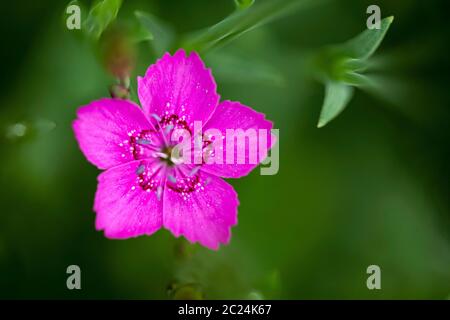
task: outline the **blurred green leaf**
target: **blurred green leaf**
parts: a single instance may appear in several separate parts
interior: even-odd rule
[[[21,140],[32,140],[36,138],[46,134],[50,132],[56,128],[56,123],[51,120],[43,118],[24,118],[17,122],[1,125],[2,138],[6,137],[9,142],[15,142]]]
[[[114,21],[119,11],[120,7],[122,3],[122,0],[101,0],[92,7],[87,18],[84,22],[84,28],[88,34],[92,36],[93,38],[98,39],[111,22]]]
[[[285,79],[279,70],[267,63],[253,59],[246,58],[234,53],[221,51],[212,53],[206,58],[207,64],[211,66],[214,71],[214,75],[222,81],[227,81],[235,83],[253,83],[274,85],[279,86],[285,83]]]
[[[348,58],[344,60],[343,60],[341,64],[341,66],[344,70],[361,71],[365,70],[367,67],[367,62],[364,60],[358,59]]]
[[[340,46],[344,54],[349,57],[356,59],[367,59],[374,53],[381,43],[395,17],[392,16],[385,18],[381,21],[381,29],[367,29],[354,38],[346,42],[341,46]]]
[[[320,116],[318,126],[320,128],[324,126],[338,115],[346,106],[350,100],[353,94],[353,89],[351,86],[344,83],[331,81],[326,84],[325,91],[325,97]]]
[[[258,291],[254,290],[250,292],[249,293],[246,298],[249,300],[264,300],[264,296]]]
[[[261,298],[266,299],[277,299],[280,297],[281,289],[281,278],[279,270],[276,269],[266,273],[258,282],[257,286],[258,290],[255,292],[260,294]],[[257,296],[253,295],[253,298],[257,298]]]
[[[137,15],[136,14],[135,19],[132,20],[130,28],[130,36],[131,40],[135,43],[138,43],[144,41],[150,41],[154,39],[153,33],[147,28],[145,27]]]
[[[324,126],[343,111],[353,96],[353,86],[358,87],[368,87],[373,86],[373,81],[367,76],[360,73],[368,68],[368,59],[380,45],[388,30],[393,20],[393,16],[382,19],[380,29],[367,29],[355,37],[342,44],[333,46],[326,48],[318,54],[317,66],[320,71],[320,77],[325,84],[325,98],[319,120],[318,125],[319,128]]]
[[[140,11],[135,11],[135,15],[143,27],[153,38],[147,40],[152,40],[152,45],[154,49],[156,54],[159,56],[170,49],[174,39],[174,33],[172,29],[166,24],[162,22],[158,19],[152,15],[148,13]]]
[[[174,300],[203,300],[203,295],[201,287],[198,284],[194,283],[189,283],[187,284],[173,284],[173,288],[170,288],[169,293],[169,297],[170,297]]]
[[[243,34],[276,18],[286,14],[294,12],[297,9],[309,5],[318,3],[320,1],[305,0],[301,1],[297,0],[278,0],[274,1],[269,1],[259,2],[254,5],[249,7],[245,10],[238,10],[230,15],[220,22],[204,30],[195,33],[189,36],[183,41],[181,46],[188,51],[196,51],[201,53],[225,44],[237,38]]]
[[[341,82],[345,84],[357,87],[371,86],[373,85],[373,81],[371,80],[369,76],[355,72],[347,72],[341,77]]]
[[[237,8],[238,9],[240,10],[249,8],[251,6],[254,4],[255,0],[236,0],[234,1]]]

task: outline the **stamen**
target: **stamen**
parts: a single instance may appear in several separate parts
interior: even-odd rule
[[[212,179],[209,177],[207,177],[205,181],[204,186],[206,186],[210,183]]]
[[[141,175],[145,170],[145,164],[144,166],[143,164],[139,166],[136,170],[136,175]]]
[[[159,158],[167,159],[168,157],[168,155],[164,153],[160,152],[155,152],[153,155],[156,157],[161,157]]]
[[[163,190],[161,186],[158,186],[157,189],[156,194],[158,202],[159,201],[161,200],[162,190]]]
[[[183,158],[181,158],[171,157],[170,160],[173,164],[178,165],[183,163],[183,161],[184,163]]]
[[[144,145],[150,145],[151,143],[151,141],[147,139],[137,139],[136,142],[137,144]]]
[[[161,119],[157,114],[153,113],[150,115],[150,116],[157,120],[159,123],[161,120]]]
[[[201,166],[197,166],[193,168],[189,174],[189,176],[194,176],[199,171],[200,167]]]
[[[165,132],[166,134],[170,133],[170,131],[175,127],[171,124],[167,125],[165,128]]]
[[[172,183],[176,183],[177,181],[177,179],[172,175],[168,175],[169,182],[170,180]]]
[[[169,145],[167,139],[165,131],[163,131],[163,129],[161,125],[161,120],[161,119],[157,121],[160,121],[160,122],[157,127],[160,132],[163,139],[165,145],[167,146]]]

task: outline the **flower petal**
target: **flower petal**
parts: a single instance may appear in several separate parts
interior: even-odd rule
[[[238,178],[246,175],[258,165],[267,155],[268,151],[275,141],[275,137],[271,135],[272,123],[265,119],[265,115],[257,112],[250,108],[238,102],[228,101],[223,101],[218,106],[215,112],[203,129],[205,135],[209,129],[219,129],[223,137],[222,146],[222,164],[219,163],[205,164],[201,167],[203,171],[226,178]],[[239,140],[235,139],[234,153],[233,157],[234,161],[231,163],[227,163],[227,137],[227,129],[232,129],[234,130],[241,129],[246,133],[249,128],[255,132],[256,140],[251,142],[246,139],[246,144],[239,144]],[[250,143],[253,143],[253,149],[248,147]],[[238,163],[238,158],[242,158],[242,163]],[[249,156],[252,150],[253,156]],[[265,147],[260,150],[261,145]]]
[[[143,109],[147,116],[154,114],[161,118],[164,116],[176,115],[180,117],[184,116],[187,123],[192,127],[194,121],[202,121],[204,124],[210,117],[218,103],[219,97],[216,92],[216,85],[210,70],[206,68],[199,56],[194,52],[187,56],[184,50],[178,50],[172,57],[168,52],[154,64],[149,67],[144,77],[138,77],[138,94]]]
[[[133,153],[130,147],[130,136],[135,132],[140,132],[151,128],[151,124],[148,121],[140,108],[135,104],[129,101],[124,100],[104,98],[93,102],[77,110],[77,114],[78,118],[74,121],[73,126],[76,138],[82,151],[88,160],[100,169],[107,169],[120,164],[135,160]]]
[[[94,210],[97,214],[96,219],[96,229],[104,231],[106,237],[111,238],[121,239],[143,235],[150,235],[162,227],[162,195],[158,193],[164,181],[162,178],[164,174],[159,169],[157,160],[153,161],[144,160],[142,161],[135,161],[111,168],[99,175],[98,180],[98,186],[95,198]]]
[[[181,192],[169,186],[171,182],[167,179],[164,194],[164,204],[163,225],[177,237],[182,235],[191,242],[198,242],[202,245],[211,249],[218,249],[220,243],[225,244],[229,242],[231,235],[231,227],[237,223],[237,207],[239,203],[236,193],[232,187],[220,178],[205,173],[199,172],[196,175],[198,179],[195,190],[190,192]],[[176,178],[179,180],[187,177],[178,175]],[[180,180],[176,182],[180,185]]]

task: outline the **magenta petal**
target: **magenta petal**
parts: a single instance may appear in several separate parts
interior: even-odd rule
[[[147,161],[135,161],[112,168],[99,175],[98,180],[98,186],[95,198],[94,210],[97,214],[96,219],[96,226],[97,230],[104,230],[105,236],[110,238],[122,239],[142,235],[150,235],[162,227],[162,194],[158,195],[158,191],[163,189],[157,187],[165,182],[160,174],[155,177],[152,189],[141,187],[145,185],[142,181],[142,176],[150,176],[153,171],[157,171],[157,162]],[[142,173],[141,177],[136,173]]]
[[[231,235],[231,227],[237,223],[237,207],[239,203],[236,193],[232,187],[220,178],[200,172],[197,174],[199,179],[196,190],[189,193],[184,193],[175,191],[168,186],[164,193],[164,206],[163,225],[177,237],[182,235],[192,243],[197,242],[206,247],[212,249],[218,249],[220,243],[225,244],[229,242]],[[165,184],[169,185],[169,178]]]
[[[194,52],[187,56],[184,50],[179,50],[172,57],[168,52],[154,64],[149,67],[144,77],[138,77],[138,93],[141,104],[147,116],[154,114],[161,118],[165,115],[176,115],[180,117],[184,116],[187,123],[192,126],[193,121],[202,121],[204,124],[210,117],[218,103],[219,97],[216,91],[216,85],[210,70],[206,68],[199,56]]]
[[[238,178],[246,175],[258,165],[266,156],[260,157],[258,151],[257,154],[256,162],[249,160],[248,145],[246,145],[245,154],[245,159],[244,164],[237,163],[237,146],[234,150],[234,156],[235,162],[230,164],[226,164],[226,142],[227,144],[226,133],[226,129],[241,129],[245,131],[248,129],[255,129],[255,132],[259,132],[259,129],[265,129],[266,151],[274,144],[274,138],[270,133],[273,123],[265,119],[265,115],[257,112],[250,108],[238,102],[228,101],[223,101],[218,106],[214,114],[203,129],[204,132],[209,129],[219,129],[224,138],[223,143],[223,164],[204,164],[201,169],[212,174],[227,178]],[[256,144],[259,151],[258,142]],[[263,154],[267,155],[267,151]]]
[[[78,118],[74,121],[73,126],[76,138],[82,151],[89,161],[101,169],[107,169],[120,164],[134,160],[133,154],[128,143],[130,132],[145,130],[151,128],[151,126],[140,108],[135,104],[129,101],[105,98],[93,102],[85,106],[78,109],[77,114]]]

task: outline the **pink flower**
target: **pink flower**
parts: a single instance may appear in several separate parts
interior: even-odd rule
[[[96,230],[104,230],[105,237],[121,239],[143,235],[150,235],[162,227],[168,229],[177,237],[182,235],[191,242],[197,242],[211,249],[217,249],[220,243],[227,244],[231,236],[231,227],[237,224],[237,207],[239,203],[236,191],[221,178],[235,178],[246,176],[258,163],[231,164],[208,163],[204,161],[200,164],[190,164],[171,157],[174,145],[169,138],[174,129],[183,129],[193,133],[194,121],[202,121],[202,131],[212,128],[218,129],[225,136],[226,129],[272,129],[272,123],[266,120],[263,115],[238,102],[227,101],[219,102],[219,96],[216,92],[216,85],[210,70],[206,68],[196,52],[188,56],[181,49],[172,56],[167,53],[153,65],[149,67],[144,77],[138,77],[138,93],[142,108],[130,101],[106,98],[95,101],[79,109],[73,125],[76,138],[82,151],[88,160],[104,172],[99,175],[94,207],[96,214]],[[208,144],[203,143],[200,151]]]

